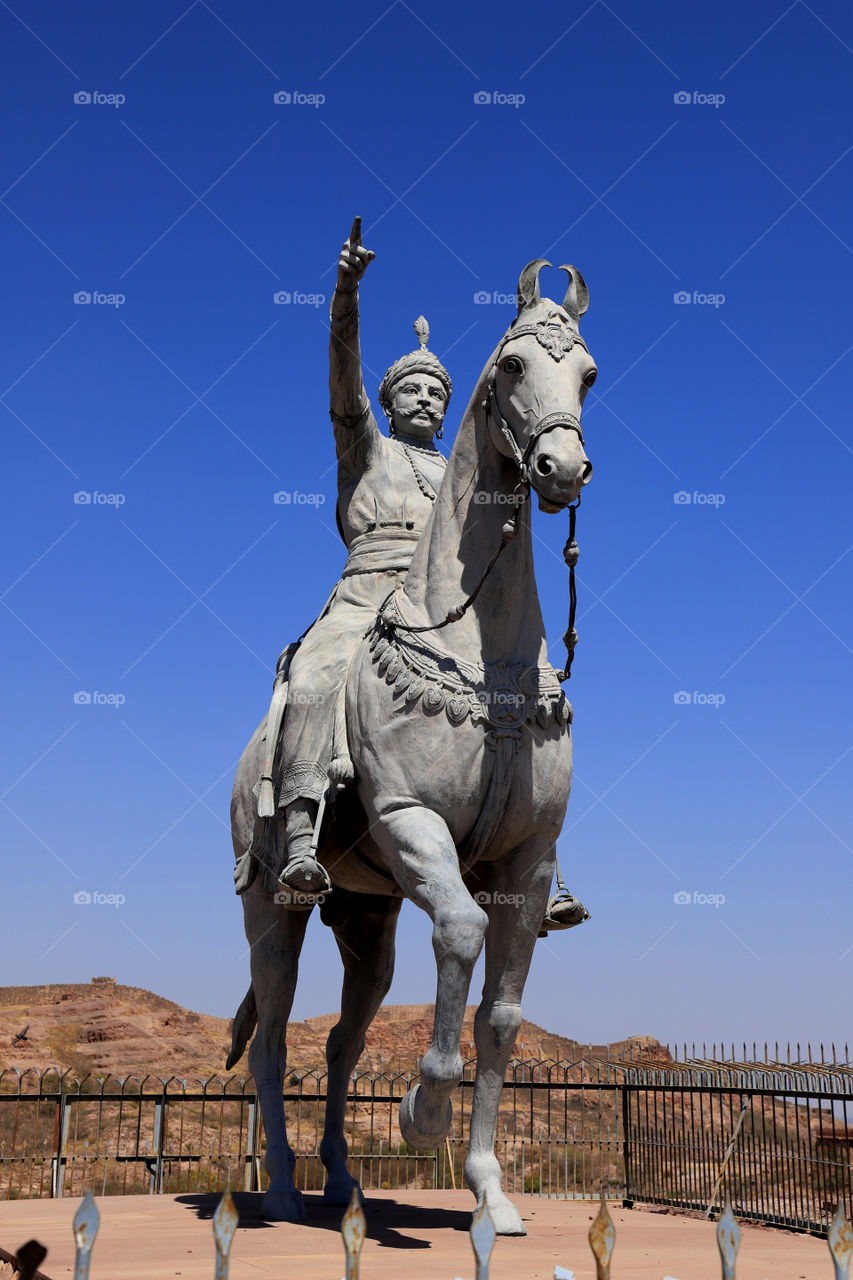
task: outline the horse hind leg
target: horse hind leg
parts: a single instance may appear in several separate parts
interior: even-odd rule
[[[297,979],[299,957],[310,911],[289,911],[274,902],[273,896],[263,888],[260,877],[243,898],[247,936],[251,945],[252,988],[257,1014],[257,1028],[249,1050],[249,1067],[255,1083],[262,1113],[266,1138],[265,1168],[270,1180],[262,1205],[263,1216],[274,1220],[299,1222],[306,1217],[301,1195],[293,1181],[295,1155],[288,1141],[282,1095],[283,1072],[286,1062],[286,1031]]]
[[[363,912],[347,910],[332,926],[344,966],[340,1019],[329,1034],[326,1051],[328,1068],[327,1097],[324,1132],[319,1153],[328,1174],[323,1196],[326,1204],[348,1206],[355,1188],[363,1202],[360,1185],[347,1168],[348,1145],[344,1133],[347,1093],[352,1073],[364,1048],[365,1034],[390,987],[394,968],[394,941],[401,900],[389,898],[377,906]],[[339,897],[336,910],[344,904]]]

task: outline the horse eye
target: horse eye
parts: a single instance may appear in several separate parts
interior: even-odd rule
[[[593,369],[584,377],[584,385],[591,387],[597,379],[597,369]]]
[[[503,370],[512,375],[522,374],[523,370],[523,366],[521,360],[516,357],[510,357],[503,363]]]

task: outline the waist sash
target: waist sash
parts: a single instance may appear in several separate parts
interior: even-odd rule
[[[341,577],[345,578],[355,574],[407,569],[421,532],[398,527],[371,530],[356,537],[351,544],[347,561]]]

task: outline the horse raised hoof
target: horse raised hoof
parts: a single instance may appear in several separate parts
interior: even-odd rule
[[[347,1175],[331,1178],[325,1184],[323,1198],[325,1204],[344,1208],[349,1206],[354,1189],[358,1192],[359,1201],[363,1209],[366,1202],[359,1183],[352,1175]]]
[[[287,1191],[275,1190],[271,1188],[265,1193],[262,1203],[262,1216],[270,1220],[296,1223],[305,1221],[307,1215],[302,1195],[298,1190]]]
[[[501,1190],[486,1193],[485,1199],[487,1209],[493,1223],[497,1235],[506,1236],[526,1236],[527,1232],[518,1210]],[[482,1198],[478,1203],[478,1209],[482,1202]]]
[[[416,1084],[405,1095],[400,1103],[399,1118],[401,1134],[408,1146],[415,1150],[424,1152],[433,1151],[444,1142],[449,1132],[452,1118],[452,1102],[448,1098],[443,1118],[433,1125],[423,1115],[423,1097],[420,1084]]]

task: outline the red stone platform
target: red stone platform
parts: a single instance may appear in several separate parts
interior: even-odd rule
[[[213,1280],[214,1250],[210,1218],[219,1196],[190,1194],[175,1196],[132,1196],[99,1198],[100,1228],[92,1256],[91,1280]],[[474,1275],[474,1261],[467,1233],[473,1201],[468,1192],[371,1192],[366,1209],[368,1236],[361,1256],[361,1280],[467,1280]],[[230,1280],[275,1276],[295,1280],[340,1280],[345,1266],[339,1227],[343,1211],[325,1208],[319,1195],[306,1194],[309,1222],[299,1225],[266,1223],[258,1215],[260,1196],[236,1194],[241,1219],[231,1250]],[[612,1266],[614,1280],[718,1280],[721,1272],[713,1224],[693,1218],[610,1205],[617,1234]],[[492,1257],[491,1280],[552,1280],[555,1264],[573,1271],[577,1280],[594,1280],[595,1270],[586,1235],[598,1205],[588,1202],[551,1200],[530,1196],[513,1196],[528,1230],[528,1237],[498,1239]],[[832,1261],[825,1240],[742,1223],[743,1238],[738,1259],[737,1280],[832,1280]],[[34,1236],[49,1249],[42,1270],[52,1280],[65,1280],[73,1271],[74,1250],[71,1224],[79,1199],[0,1202],[0,1246],[11,1252]]]

